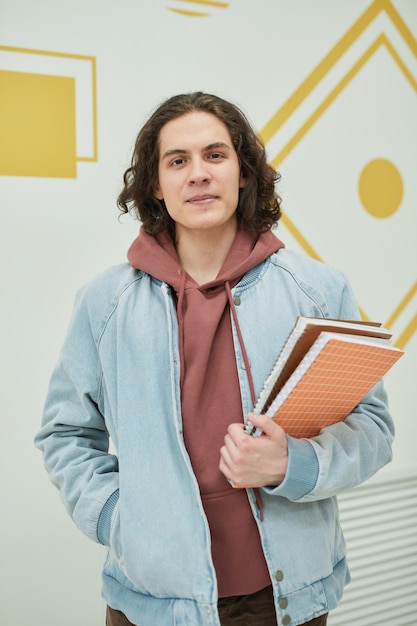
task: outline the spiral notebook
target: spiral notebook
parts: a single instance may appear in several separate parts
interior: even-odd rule
[[[383,377],[402,355],[403,351],[391,345],[391,334],[379,324],[342,320],[331,320],[319,318],[308,318],[300,316],[263,386],[254,411],[268,415],[284,428],[287,434],[299,438],[316,436],[323,427],[345,419],[379,379]],[[245,431],[256,436],[262,433],[248,422]]]

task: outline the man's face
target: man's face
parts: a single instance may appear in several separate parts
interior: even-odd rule
[[[167,123],[161,130],[159,140],[159,164],[158,169],[159,183],[154,195],[157,199],[164,200],[168,213],[175,222],[177,239],[185,231],[195,234],[209,231],[219,235],[225,229],[236,228],[236,213],[240,188],[245,186],[245,179],[241,176],[238,158],[226,126],[214,115],[200,111],[186,114]]]

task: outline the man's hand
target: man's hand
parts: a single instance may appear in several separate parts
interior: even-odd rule
[[[262,429],[264,433],[258,437],[254,437],[245,433],[243,424],[230,424],[224,440],[224,445],[220,451],[220,470],[229,481],[236,487],[260,487],[270,485],[277,485],[282,482],[286,474],[288,458],[288,450],[287,441],[284,430],[270,418],[264,415],[258,415],[251,413],[248,417],[253,425]]]

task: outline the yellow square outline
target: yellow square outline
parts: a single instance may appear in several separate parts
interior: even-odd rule
[[[0,51],[12,52],[39,55],[62,58],[72,59],[86,61],[91,63],[92,89],[92,109],[93,131],[93,153],[91,157],[84,157],[76,156],[76,162],[97,162],[98,158],[98,143],[97,120],[97,99],[96,58],[91,56],[76,54],[40,50],[9,46],[0,45]]]

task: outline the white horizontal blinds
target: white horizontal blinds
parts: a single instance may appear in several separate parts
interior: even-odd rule
[[[380,626],[384,624],[392,624],[396,626],[416,626],[417,622],[417,467],[391,475],[387,473],[339,497],[340,517],[347,543],[349,563],[352,575],[352,581],[345,591],[345,595],[339,607],[331,613],[328,622],[329,626]]]

